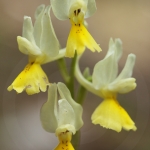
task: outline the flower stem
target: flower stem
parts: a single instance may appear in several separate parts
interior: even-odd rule
[[[77,99],[76,97],[76,102],[82,105],[83,105],[84,99],[86,95],[87,91],[84,87],[80,85],[78,92]]]
[[[83,104],[87,91],[81,84],[78,91],[77,99],[76,97],[76,102],[82,105],[83,105]],[[83,73],[84,78],[89,81],[91,82],[92,80],[90,73],[89,68],[86,68]]]
[[[74,74],[75,70],[75,66],[77,58],[77,54],[75,50],[75,54],[73,59],[72,60],[70,72],[70,78],[68,83],[68,87],[71,93],[72,98],[74,99],[74,78],[75,78]]]
[[[80,131],[81,130],[77,131],[75,135],[72,136],[72,141],[71,142],[75,150],[78,150],[79,149],[80,141]]]
[[[58,63],[59,68],[62,76],[64,80],[66,83],[67,85],[70,79],[68,71],[66,66],[66,62],[65,62],[64,58],[62,58],[57,61]]]

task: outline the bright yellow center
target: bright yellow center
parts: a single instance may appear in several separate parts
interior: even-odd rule
[[[53,150],[74,150],[74,149],[71,143],[72,133],[68,131],[60,133],[58,137],[59,139],[59,143],[58,146]]]
[[[29,63],[29,65],[28,63],[22,72],[21,72],[13,82],[8,88],[9,92],[10,91],[13,89],[17,91],[17,93],[21,93],[24,90],[26,90],[27,94],[31,95],[37,93],[41,92],[40,91],[40,90],[44,92],[46,91],[47,86],[48,82],[49,84],[48,79],[46,75],[41,67],[39,63]]]

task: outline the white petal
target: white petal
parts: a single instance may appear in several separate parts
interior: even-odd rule
[[[56,84],[53,84],[49,86],[48,93],[48,99],[46,103],[45,102],[41,109],[40,116],[41,122],[44,129],[49,132],[53,132],[54,133],[58,126],[56,116],[57,116],[56,112],[57,114],[57,109],[56,104],[57,106],[56,102],[57,104],[57,88]]]
[[[29,41],[25,38],[20,36],[17,36],[17,39],[19,50],[23,53],[27,55],[40,55],[41,53],[40,49],[35,45]]]
[[[115,39],[115,43],[112,38],[110,38],[109,43],[109,48],[107,53],[104,59],[108,57],[109,56],[114,52],[116,56],[115,56],[117,61],[119,61],[120,58],[122,54],[122,41],[118,38],[119,39]]]
[[[74,125],[76,130],[78,130],[82,127],[83,123],[82,118],[82,112],[83,110],[80,104],[76,103],[72,98],[70,92],[66,86],[66,85],[60,82],[56,85],[58,86],[58,90],[60,94],[61,98],[66,99],[71,106],[73,108],[75,117],[71,119],[74,119]]]
[[[43,3],[42,5],[38,6],[35,12],[35,19],[37,19],[40,13],[44,10],[45,6]]]
[[[50,0],[53,12],[56,17],[60,20],[65,20],[69,18],[69,10],[72,4],[73,3],[77,0]]]
[[[44,11],[44,9],[43,9],[36,19],[35,23],[34,24],[34,29],[33,33],[35,41],[37,46],[40,47],[40,42],[42,31],[42,25],[41,21]]]
[[[71,105],[70,105],[66,99],[62,99],[58,101],[58,128],[63,125],[65,125],[69,124],[74,126],[75,122],[75,114],[74,110]]]
[[[33,35],[33,27],[31,17],[25,16],[24,17],[23,30],[22,36],[32,43],[35,43]]]
[[[123,79],[119,81],[109,85],[108,88],[109,90],[114,92],[121,93],[122,94],[127,93],[135,89],[136,87],[135,78],[126,78],[128,79]]]
[[[96,6],[95,0],[83,0],[87,2],[87,10],[85,16],[85,18],[87,18],[93,15],[97,9]]]
[[[119,61],[119,59],[120,59],[122,55],[122,50],[123,52],[122,47],[122,43],[121,39],[117,38],[118,39],[115,39],[116,53],[116,55],[115,53],[117,61]]]
[[[128,78],[132,76],[133,68],[135,64],[135,62],[136,56],[133,54],[129,54],[125,65],[122,71],[117,78],[116,78],[114,82],[117,82],[121,80],[122,79]]]
[[[47,6],[43,14],[42,18],[41,22],[42,20],[42,31],[40,43],[40,48],[43,53],[50,56],[50,57],[54,57],[58,55],[59,51],[59,43],[56,36],[51,22],[50,13],[50,6]]]
[[[95,65],[92,77],[93,84],[96,89],[100,89],[110,83],[116,78],[118,71],[118,65],[116,61],[114,53],[112,54],[108,57],[100,61]]]

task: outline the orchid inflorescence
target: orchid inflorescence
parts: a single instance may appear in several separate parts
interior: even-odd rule
[[[136,79],[132,77],[131,78],[136,57],[134,54],[129,54],[125,66],[119,75],[118,72],[118,63],[122,53],[122,42],[119,38],[114,40],[110,38],[108,51],[105,57],[95,65],[91,76],[88,69],[85,69],[83,75],[80,70],[79,62],[86,48],[87,48],[93,52],[100,52],[101,48],[87,30],[87,23],[85,19],[93,15],[96,10],[96,5],[95,0],[51,0],[49,6],[42,5],[38,6],[35,12],[35,22],[33,26],[31,17],[27,16],[24,16],[23,31],[22,36],[18,36],[17,39],[19,50],[26,55],[28,55],[28,63],[22,71],[8,88],[9,92],[13,89],[18,93],[22,93],[24,90],[29,95],[35,94],[41,91],[44,92],[48,91],[48,100],[42,105],[40,116],[41,123],[44,129],[48,132],[55,133],[59,140],[59,143],[54,150],[63,150],[61,149],[69,150],[78,149],[71,144],[72,138],[80,129],[83,125],[82,114],[83,109],[82,108],[83,101],[86,90],[102,98],[103,100],[93,113],[91,119],[93,124],[98,124],[103,127],[109,129],[119,132],[123,129],[128,130],[137,130],[135,124],[123,107],[119,103],[117,100],[117,95],[128,93],[136,88]],[[59,45],[60,45],[55,33],[50,16],[50,11],[52,11],[58,20],[65,20],[69,19],[71,24],[71,28],[65,49],[60,49]],[[53,61],[58,61],[61,74],[64,78],[65,84],[60,82],[58,83],[51,83],[40,65],[42,65]],[[81,88],[76,99],[74,96],[74,78],[75,76]],[[72,60],[72,67],[69,75],[64,59],[66,57],[74,58]],[[77,138],[76,141],[80,141]]]

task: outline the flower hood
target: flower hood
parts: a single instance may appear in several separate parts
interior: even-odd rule
[[[48,95],[48,99],[46,103],[42,106],[41,111],[41,121],[44,129],[49,132],[56,133],[56,135],[60,134],[61,132],[70,131],[74,134],[75,134],[77,130],[78,130],[82,127],[83,123],[82,118],[82,109],[81,105],[75,102],[72,98],[70,92],[66,86],[66,85],[62,83],[58,83],[57,85],[55,84],[53,84],[49,86]],[[57,101],[57,88],[60,95],[61,99]],[[57,106],[58,104],[58,108]]]
[[[76,15],[76,13],[77,15],[79,8],[82,13],[83,13],[85,19],[86,18],[87,18],[94,14],[94,13],[96,10],[96,5],[95,0],[64,0],[66,1],[60,0],[62,1],[58,0],[50,0],[52,7],[54,13],[57,18],[61,20],[66,20],[74,15]]]
[[[41,64],[44,64],[46,61],[52,57],[56,57],[59,53],[59,43],[55,34],[51,21],[50,15],[50,11],[51,7],[49,6],[45,7],[44,5],[40,5],[37,9],[35,13],[36,20],[34,26],[33,28],[33,26],[31,18],[27,16],[24,17],[23,30],[22,36],[23,37],[19,36],[17,38],[19,49],[21,52],[27,55],[29,55],[29,61],[32,62],[37,62]]]
[[[104,59],[100,61],[94,66],[94,70],[92,76],[92,83],[87,81],[82,75],[79,69],[78,63],[77,61],[76,70],[76,77],[79,82],[90,91],[95,94],[100,96],[104,98],[109,95],[111,96],[112,95],[116,93],[127,93],[131,91],[136,88],[135,78],[132,78],[133,67],[134,67],[136,56],[133,54],[129,54],[125,65],[123,69],[119,75],[118,74],[118,62],[122,54],[122,43],[120,39],[116,39],[114,42],[111,38],[109,44],[109,49]]]

